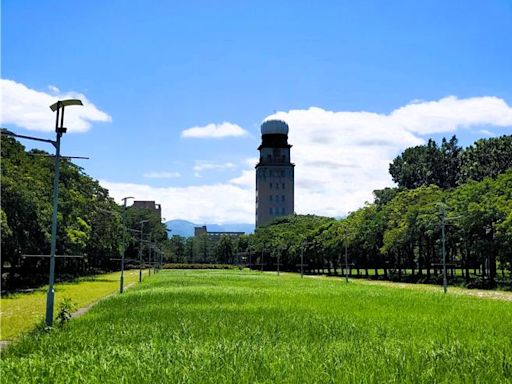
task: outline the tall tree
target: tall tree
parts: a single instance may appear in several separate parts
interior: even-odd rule
[[[462,156],[462,164],[459,178],[459,182],[462,183],[472,180],[479,181],[486,177],[495,177],[509,169],[512,168],[512,135],[507,135],[496,138],[482,139],[477,141],[465,150]]]

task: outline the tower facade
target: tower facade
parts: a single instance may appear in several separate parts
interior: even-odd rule
[[[256,227],[264,226],[272,221],[277,217],[289,215],[294,213],[294,164],[291,163],[290,152],[291,145],[288,142],[288,135],[289,127],[284,121],[276,120],[267,120],[261,126],[262,143],[258,148],[260,154],[260,158],[256,168]]]

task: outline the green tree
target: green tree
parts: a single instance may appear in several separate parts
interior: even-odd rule
[[[430,139],[427,144],[406,149],[403,153],[394,159],[389,168],[389,171],[394,181],[401,187],[409,189],[417,188],[421,186],[436,185],[442,188],[454,188],[459,178],[462,148],[458,146],[456,137],[454,136],[449,140],[443,139],[440,147],[434,140]]]
[[[462,164],[459,178],[459,182],[462,183],[472,180],[480,181],[486,177],[490,177],[494,178],[512,167],[512,135],[497,137],[498,138],[482,139],[477,141],[465,150],[462,156]]]

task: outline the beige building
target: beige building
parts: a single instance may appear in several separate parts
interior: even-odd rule
[[[258,149],[260,152],[260,159],[256,167],[256,227],[264,226],[269,223],[277,217],[289,215],[294,213],[294,164],[291,163],[290,152],[291,145],[288,142],[288,135],[289,127],[284,121],[276,120],[270,120],[264,122],[261,126],[262,141]]]

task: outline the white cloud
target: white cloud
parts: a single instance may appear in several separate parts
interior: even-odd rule
[[[50,84],[49,88],[52,94],[31,89],[24,85],[15,81],[6,79],[0,79],[0,88],[2,109],[0,115],[0,124],[12,124],[30,130],[37,131],[50,132],[55,129],[55,114],[50,110],[49,106],[59,100],[73,98],[77,98],[82,100],[84,106],[71,107],[66,109],[65,116],[65,126],[69,129],[68,132],[84,132],[90,129],[92,122],[110,122],[111,118],[108,114],[100,110],[87,99],[85,95],[75,92],[62,92],[56,87]]]
[[[145,179],[146,178],[161,179],[178,178],[182,175],[178,172],[158,171],[152,171],[154,172],[149,172],[144,174]]]
[[[205,170],[216,170],[231,169],[235,167],[234,163],[229,162],[223,163],[217,163],[198,161],[194,167],[193,168],[194,171],[198,171],[199,172]]]
[[[388,172],[389,164],[403,149],[423,143],[424,139],[420,135],[448,132],[484,125],[499,127],[512,127],[512,108],[502,100],[495,97],[478,97],[466,99],[461,99],[451,96],[435,101],[417,101],[397,109],[389,114],[380,114],[368,112],[333,112],[313,107],[306,110],[294,110],[276,113],[264,119],[277,118],[286,121],[290,127],[289,140],[292,145],[292,161],[296,163],[295,174],[295,205],[297,213],[314,213],[331,216],[341,216],[362,206],[365,201],[372,201],[372,190],[394,185]]]
[[[503,127],[512,126],[512,108],[503,100],[496,97],[476,97],[464,99],[459,99],[454,96],[449,96],[436,101],[422,102],[409,104],[392,112],[389,116],[390,120],[402,126],[409,131],[424,134],[452,132],[460,128],[466,128],[479,125],[487,124],[499,127]]]
[[[162,205],[162,216],[167,220],[180,218],[196,222],[234,223],[250,223],[254,221],[254,191],[227,184],[219,184],[198,186],[157,188],[146,185],[123,183],[114,183],[100,179],[100,184],[109,190],[111,195],[119,202],[128,192],[138,200],[153,200]]]
[[[252,158],[248,158],[243,162],[247,168],[247,169],[242,170],[242,174],[240,176],[233,178],[229,180],[230,183],[252,191],[256,190],[255,189],[255,171],[254,169],[258,161],[258,158],[254,157]]]
[[[478,131],[479,133],[490,137],[495,137],[496,135],[496,134],[488,130],[483,129]]]
[[[392,159],[407,147],[421,144],[425,141],[421,135],[435,133],[452,132],[462,129],[476,129],[494,127],[512,127],[512,108],[502,100],[494,97],[459,99],[455,97],[448,97],[435,101],[417,101],[386,114],[368,112],[330,111],[314,107],[304,110],[291,110],[287,112],[279,112],[267,117],[282,119],[290,125],[289,141],[292,145],[292,160],[295,164],[295,209],[297,213],[312,213],[330,216],[341,216],[362,206],[365,201],[372,201],[372,190],[394,185],[387,170]],[[207,185],[178,188],[155,188],[144,185],[102,182],[117,199],[130,194],[141,199],[156,200],[161,203],[167,219],[180,218],[198,222],[254,222],[254,185],[255,181],[254,168],[257,158],[247,159],[240,175],[222,184]]]
[[[57,87],[53,85],[49,85],[48,88],[52,93],[60,93],[60,89]]]
[[[196,161],[196,163],[194,167],[193,166],[194,176],[198,178],[202,176],[202,172],[205,171],[217,171],[222,170],[231,169],[235,168],[235,164],[234,164],[230,162],[223,163],[219,163],[204,161]]]
[[[181,132],[181,136],[185,138],[213,138],[217,139],[227,137],[237,137],[244,136],[248,134],[248,132],[239,126],[235,124],[227,122],[225,122],[218,124],[214,124],[212,123],[205,126],[198,127],[194,127],[186,129]]]

